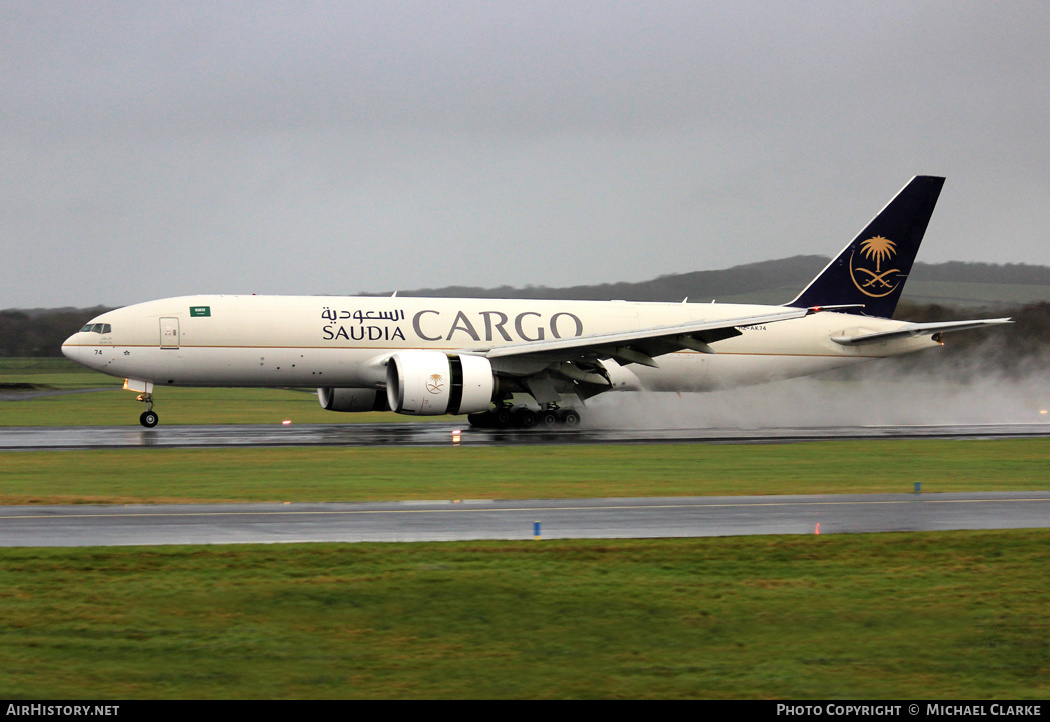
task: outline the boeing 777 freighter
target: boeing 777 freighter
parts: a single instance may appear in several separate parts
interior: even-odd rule
[[[793,301],[781,306],[703,303],[663,303],[309,296],[204,295],[170,298],[137,304],[102,314],[64,341],[62,353],[85,366],[118,377],[147,404],[139,420],[146,428],[158,424],[153,398],[158,386],[312,387],[324,409],[345,412],[388,410],[411,415],[466,414],[474,426],[532,426],[538,423],[578,424],[581,416],[573,404],[608,391],[706,391],[805,375],[863,361],[909,353],[941,344],[942,333],[1010,322],[1002,319],[919,324],[891,319],[945,179],[917,175]]]

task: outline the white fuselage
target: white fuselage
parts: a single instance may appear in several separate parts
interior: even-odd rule
[[[201,295],[165,299],[133,305],[100,315],[92,321],[110,332],[79,331],[64,342],[63,353],[82,364],[110,375],[165,386],[333,387],[380,388],[386,383],[385,366],[392,353],[413,349],[443,350],[469,354],[513,344],[666,326],[700,320],[734,319],[777,310],[781,307],[725,304],[409,298],[405,297],[317,297]],[[805,375],[869,359],[897,355],[937,345],[930,337],[901,338],[856,347],[836,343],[831,338],[897,330],[904,322],[833,312],[823,312],[796,319],[740,328],[742,335],[712,343],[713,353],[683,350],[657,357],[658,368],[606,361],[614,390],[703,391]],[[492,368],[512,374],[521,361],[495,361]]]

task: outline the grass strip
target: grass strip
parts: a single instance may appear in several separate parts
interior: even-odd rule
[[[326,411],[319,404],[315,393],[282,389],[242,389],[166,388],[155,394],[157,400],[156,409],[165,425],[244,424],[278,424],[287,419],[296,423],[374,423],[412,420],[394,413],[337,413]],[[145,410],[145,405],[136,401],[136,394],[121,389],[118,381],[107,379],[103,384],[92,386],[67,386],[62,383],[49,383],[49,389],[71,391],[75,388],[95,388],[96,392],[20,398],[8,394],[8,400],[0,401],[0,426],[123,426],[139,428],[138,415]],[[438,416],[423,419],[445,421],[454,417]]]
[[[1050,591],[1044,577],[1050,558],[1050,530],[704,539],[420,544],[339,544],[204,547],[0,550],[0,696],[10,699],[211,698],[540,698],[1045,699],[1050,693]]]
[[[251,501],[273,502],[491,498],[558,498],[911,492],[918,481],[925,493],[1047,489],[1050,477],[1050,438],[994,440],[877,440],[735,445],[670,444],[527,447],[146,449],[7,452],[0,454],[0,504],[129,503]]]

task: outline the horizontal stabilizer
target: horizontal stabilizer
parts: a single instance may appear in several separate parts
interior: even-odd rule
[[[900,338],[908,338],[946,332],[966,330],[1013,322],[1008,318],[1001,319],[974,320],[953,322],[931,323],[909,323],[894,331],[868,334],[851,337],[832,337],[832,341],[842,345],[861,345],[888,341]]]

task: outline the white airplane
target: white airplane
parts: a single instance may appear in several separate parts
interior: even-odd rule
[[[891,319],[945,179],[917,175],[794,300],[782,306],[703,303],[665,303],[369,297],[218,295],[185,296],[141,303],[101,314],[67,339],[61,349],[66,356],[90,368],[125,379],[124,389],[137,391],[146,408],[139,421],[148,428],[157,425],[153,391],[163,386],[265,387],[313,387],[323,408],[344,413],[389,410],[408,415],[467,414],[472,425],[529,427],[539,423],[579,424],[579,411],[563,405],[611,391],[706,391],[810,374],[863,361],[908,353],[939,345],[943,333],[1010,322],[1006,318],[939,323],[911,323]],[[515,405],[514,395],[535,400]]]

